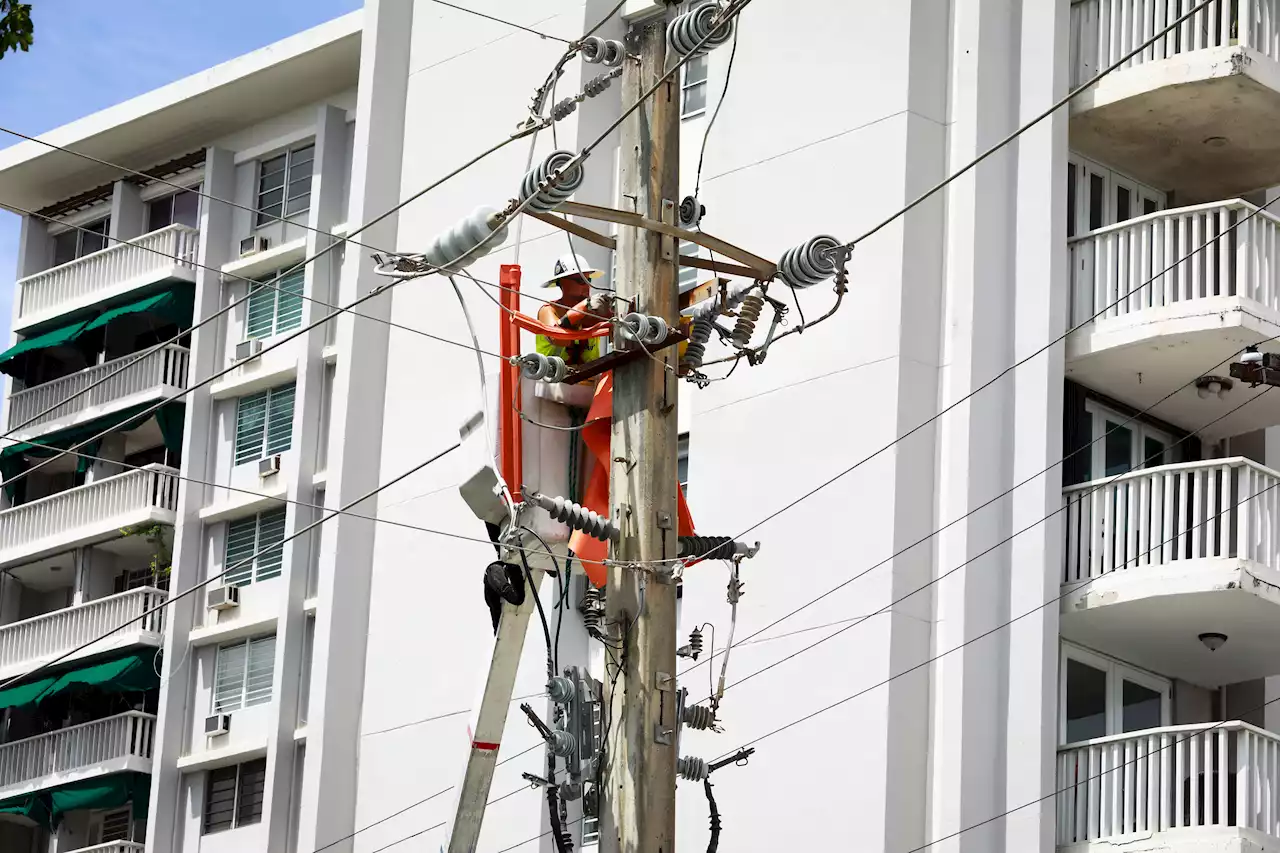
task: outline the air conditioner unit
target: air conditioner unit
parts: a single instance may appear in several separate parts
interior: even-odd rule
[[[240,257],[242,258],[265,251],[268,247],[269,243],[268,239],[262,236],[254,235],[240,241],[239,252]]]
[[[234,354],[234,361],[239,362],[254,357],[262,351],[263,347],[262,341],[258,339],[250,339],[236,343]]]
[[[208,609],[220,611],[237,607],[239,603],[239,588],[235,586],[220,586],[207,589],[207,605]]]
[[[281,456],[277,454],[259,460],[258,472],[260,477],[264,478],[279,473],[281,469]]]
[[[204,733],[206,737],[211,737],[228,734],[231,716],[228,714],[213,714],[205,718],[204,725]]]

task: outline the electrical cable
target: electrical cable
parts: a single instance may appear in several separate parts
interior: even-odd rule
[[[445,0],[431,0],[431,2],[472,15],[509,26],[538,36],[543,39],[547,39],[569,44],[573,44],[569,40],[555,36],[503,19],[492,16],[475,10],[456,5]]]
[[[361,738],[365,738],[388,733],[440,720],[471,713],[474,709],[464,709],[448,712],[417,720],[362,734]],[[545,691],[514,698],[509,704],[521,702],[534,698],[546,697]]]
[[[708,776],[703,781],[705,795],[709,806],[710,837],[707,848],[707,853],[717,853],[720,833],[722,828],[721,818]]]
[[[719,691],[721,694],[818,646],[871,618],[888,612],[894,607],[1007,544],[1015,537],[1039,525],[1048,519],[1066,510],[1069,505],[1065,505],[1049,515],[1006,537],[913,590],[893,600],[878,610],[764,667],[749,674]],[[1270,385],[1258,395],[1249,399],[1175,442],[1167,449],[1142,460],[1125,471],[1105,478],[1091,489],[1080,496],[1080,500],[1105,488],[1118,480],[1144,468],[1149,462],[1158,460],[1163,453],[1259,399],[1271,390]],[[1061,599],[1066,593],[1059,596],[1030,612],[1034,612]],[[1016,619],[996,627],[1005,627]]]
[[[696,173],[695,186],[693,195],[696,200],[699,196],[704,160],[709,136],[723,105],[729,86],[738,44],[738,38],[740,27],[735,27],[733,32],[731,49],[726,69],[721,95],[703,133]]]
[[[459,448],[461,444],[455,443],[447,448],[350,502],[340,510],[334,511],[306,525],[278,541],[260,548],[244,558],[178,593],[170,595],[163,603],[146,609],[138,615],[127,618],[124,622],[73,648],[39,664],[35,668],[4,680],[0,685],[1,690],[51,667],[120,632],[133,623],[141,621],[233,572],[245,566],[250,566],[264,553],[281,548],[286,543],[300,537],[347,510],[375,496],[382,491],[402,481]]]

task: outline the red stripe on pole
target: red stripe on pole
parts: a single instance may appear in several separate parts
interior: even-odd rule
[[[501,744],[496,743],[473,741],[472,746],[476,749],[488,751],[497,750]]]

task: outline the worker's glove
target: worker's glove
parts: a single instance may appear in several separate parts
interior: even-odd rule
[[[594,314],[603,314],[611,309],[613,298],[611,294],[601,292],[591,295],[587,302],[587,311]]]

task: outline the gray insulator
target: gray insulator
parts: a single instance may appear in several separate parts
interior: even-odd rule
[[[550,113],[552,120],[557,121],[563,120],[577,110],[578,101],[572,97],[566,97],[552,107]]]
[[[580,51],[580,55],[585,62],[592,64],[597,64],[601,62],[605,53],[605,40],[597,36],[591,36],[583,39]]]
[[[675,18],[668,26],[666,37],[669,48],[683,57],[694,52],[708,52],[726,42],[732,34],[734,25],[733,21],[722,24],[713,31],[712,23],[723,7],[715,0],[707,0],[689,11]]]
[[[764,306],[764,300],[762,296],[754,293],[744,298],[739,309],[739,316],[732,333],[732,341],[740,347],[745,347],[750,343],[756,324],[759,320]]]
[[[547,356],[540,353],[530,353],[521,356],[518,360],[523,376],[528,379],[545,381],[549,383],[557,383],[563,380],[568,371],[567,365],[563,359],[557,356]]]
[[[665,340],[670,330],[664,318],[632,312],[624,316],[620,321],[625,335],[644,344],[653,345]]]
[[[547,690],[548,696],[554,703],[563,705],[569,703],[574,696],[575,691],[573,681],[566,677],[562,676],[554,676],[548,680]]]
[[[570,198],[583,181],[584,175],[581,163],[573,162],[576,155],[569,151],[559,150],[553,152],[539,165],[532,170],[524,177],[520,190],[520,202],[524,202],[532,197],[533,201],[528,205],[528,209],[541,212],[550,212]],[[552,181],[557,172],[561,174],[552,186]]]
[[[576,742],[572,734],[568,732],[560,730],[553,730],[550,737],[547,740],[548,747],[552,754],[558,757],[568,757],[573,755],[576,747]]]
[[[695,196],[686,196],[682,200],[678,209],[679,226],[688,230],[697,227],[705,213],[706,209]]]
[[[677,762],[677,775],[681,778],[691,781],[700,782],[708,778],[709,774],[708,764],[704,759],[689,756],[679,758]]]
[[[531,501],[548,512],[553,519],[603,541],[612,541],[618,538],[619,532],[616,526],[608,519],[574,502],[561,497],[552,498],[536,493],[529,496]]]
[[[604,46],[604,51],[601,60],[602,64],[609,67],[616,67],[621,64],[625,56],[625,49],[622,43],[616,40],[606,40]]]
[[[692,729],[699,730],[711,729],[715,724],[715,715],[711,708],[703,705],[691,705],[684,708],[682,722]]]
[[[456,272],[478,260],[504,241],[507,236],[507,227],[498,210],[489,206],[481,206],[451,229],[437,236],[422,255],[422,259],[428,264],[448,272]]]
[[[586,97],[591,98],[598,96],[609,88],[613,79],[617,76],[617,72],[607,72],[596,76],[585,83],[583,87],[583,93]]]
[[[681,359],[681,365],[686,367],[695,369],[701,366],[705,357],[706,346],[710,339],[713,329],[713,321],[709,319],[698,319],[691,326],[689,342]]]
[[[746,543],[738,542],[727,536],[680,536],[678,540],[678,558],[688,558],[697,557],[701,559],[727,560],[735,556],[750,554],[750,547]]]
[[[732,310],[742,303],[750,291],[755,285],[751,283],[729,289],[725,299],[722,303],[720,294],[700,302],[681,312],[682,316],[690,318],[695,321],[702,319],[712,320],[722,312],[728,310]]]
[[[804,288],[816,285],[835,275],[838,271],[836,263],[828,254],[829,250],[836,248],[841,245],[837,239],[829,235],[820,235],[784,252],[778,264],[778,271],[784,281],[793,288]]]

